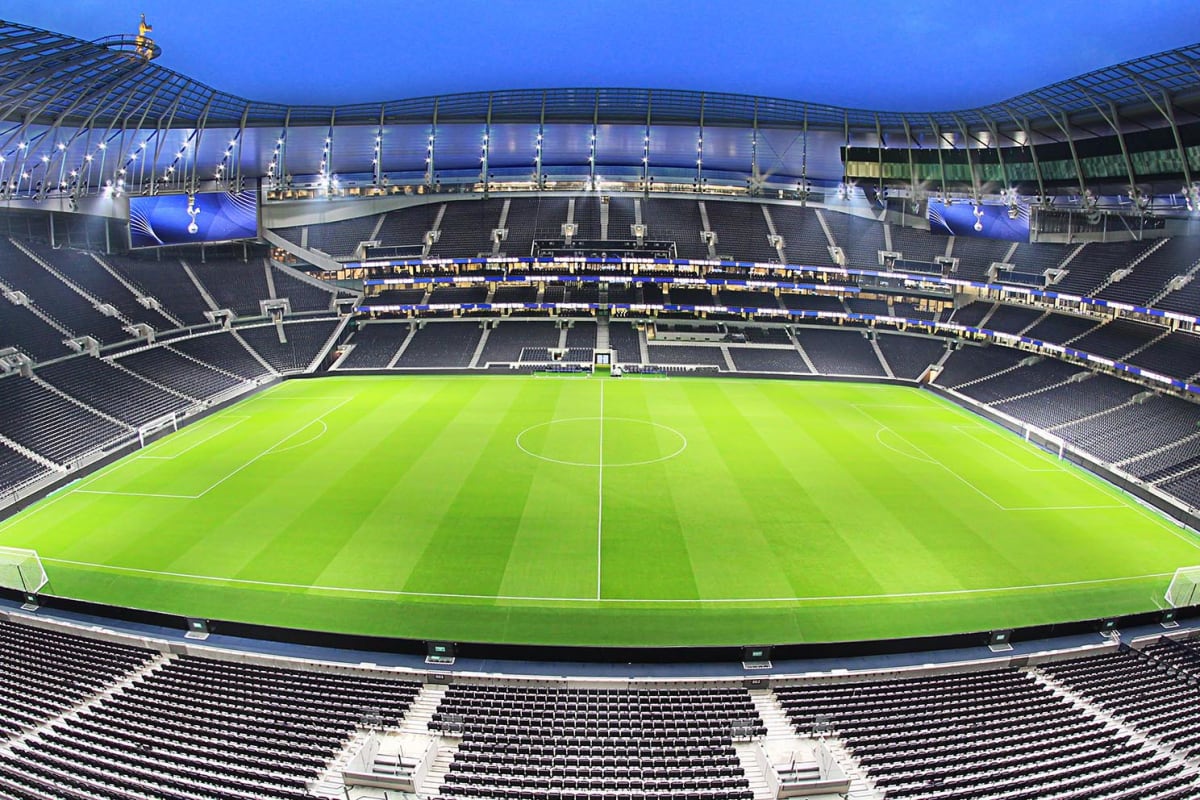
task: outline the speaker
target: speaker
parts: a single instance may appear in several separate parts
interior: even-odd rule
[[[456,653],[455,644],[450,642],[426,642],[427,650],[427,654],[425,662],[432,665],[450,665],[454,664],[456,657]]]
[[[209,621],[204,619],[190,618],[187,621],[187,631],[184,638],[196,640],[205,640],[209,637],[210,633]]]
[[[744,646],[741,650],[741,658],[744,669],[769,669],[772,667],[771,660],[772,646]]]
[[[1013,650],[1011,640],[1013,631],[1010,629],[992,631],[989,635],[988,647],[993,652],[1003,652]]]

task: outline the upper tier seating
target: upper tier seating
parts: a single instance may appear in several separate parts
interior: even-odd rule
[[[1095,290],[1115,272],[1127,267],[1153,245],[1149,242],[1123,242],[1119,243],[1088,243],[1071,261],[1066,268],[1066,275],[1058,282],[1048,287],[1056,292],[1088,296],[1094,296]]]
[[[1100,297],[1139,305],[1146,305],[1164,290],[1171,279],[1188,271],[1200,262],[1200,237],[1192,236],[1171,237],[1160,244],[1156,242],[1152,252],[1139,262],[1130,274],[1121,280],[1112,283],[1099,292]]]
[[[991,263],[1004,262],[1014,243],[1008,241],[965,237],[949,237],[952,241],[951,257],[958,259],[958,267],[954,277],[979,281],[986,281]]]
[[[156,310],[145,307],[137,301],[136,295],[132,292],[111,273],[99,264],[93,255],[84,251],[56,249],[30,242],[29,247],[58,270],[63,275],[99,300],[116,308],[124,318],[134,323],[146,323],[158,331],[174,329],[177,325]]]
[[[272,278],[276,292],[276,297],[280,299],[288,298],[291,311],[295,313],[330,310],[335,293],[293,275],[287,270],[272,265]]]
[[[97,310],[93,301],[80,294],[23,252],[7,239],[0,238],[0,283],[22,292],[43,312],[57,321],[74,336],[92,335],[103,343],[110,344],[133,338],[124,329],[125,324],[120,318],[106,315]]]
[[[769,232],[761,205],[749,203],[716,202],[705,204],[711,229],[717,234],[717,253],[737,260],[763,262],[779,262],[779,255],[775,248],[770,245],[768,240]]]
[[[698,202],[691,200],[678,200],[649,199],[642,201],[643,213],[643,221],[648,227],[648,238],[657,241],[675,241],[679,258],[690,259],[706,259],[710,257],[708,249],[701,238],[703,224],[700,214]]]
[[[249,262],[232,259],[202,263],[189,258],[188,263],[192,271],[204,286],[219,308],[231,309],[238,317],[261,317],[260,301],[270,299],[270,295],[263,261],[253,258]]]
[[[143,290],[143,295],[154,297],[174,316],[187,325],[203,325],[208,321],[203,312],[212,310],[178,260],[166,257],[161,260],[136,258],[128,256],[105,256],[106,261],[127,281]]]
[[[387,213],[375,238],[384,246],[423,246],[425,233],[432,230],[442,203],[425,203]]]
[[[336,259],[348,259],[353,257],[356,249],[361,242],[369,239],[379,219],[379,215],[370,215],[331,223],[276,229],[275,233],[292,242],[324,253]]]
[[[12,304],[0,295],[0,348],[13,346],[34,360],[41,361],[64,357],[71,352],[63,342],[67,338],[67,334],[58,330],[35,313],[31,308]]]
[[[815,209],[781,205],[771,207],[771,215],[777,232],[784,240],[785,250],[789,263],[816,266],[835,266],[828,249],[829,243]]]
[[[499,227],[501,212],[505,201],[500,199],[475,200],[448,203],[439,229],[440,233],[438,241],[434,243],[430,251],[430,256],[442,258],[474,257],[492,252],[493,244],[491,239],[492,231]],[[503,242],[500,248],[512,255],[529,255],[528,247],[522,252],[507,248],[508,242]]]

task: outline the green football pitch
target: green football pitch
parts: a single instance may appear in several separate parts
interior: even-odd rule
[[[50,580],[45,593],[182,615],[357,634],[478,642],[655,646],[839,641],[941,634],[1094,618],[1156,609],[1175,569],[1200,563],[1200,540],[1101,481],[930,393],[909,387],[799,381],[487,376],[329,377],[285,382],[172,434],[63,489],[0,525],[0,545],[37,549]]]

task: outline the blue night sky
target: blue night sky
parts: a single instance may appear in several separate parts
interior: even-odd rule
[[[339,104],[468,91],[514,88],[621,86],[737,92],[883,110],[941,110],[987,104],[1104,66],[1200,41],[1200,10],[1194,0],[1052,0],[1036,3],[927,0],[726,2],[673,0],[566,2],[519,0],[413,2],[394,0],[259,2],[252,0],[64,0],[4,0],[2,13],[7,19],[87,39],[135,31],[139,13],[145,12],[165,53],[158,63],[222,90],[252,99],[294,104]]]

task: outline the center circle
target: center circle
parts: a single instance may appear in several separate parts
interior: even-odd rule
[[[657,423],[639,419],[605,416],[568,418],[548,421],[531,426],[517,434],[516,445],[521,451],[533,457],[561,465],[585,467],[629,467],[653,464],[676,457],[686,449],[688,444],[686,437],[676,429]]]

